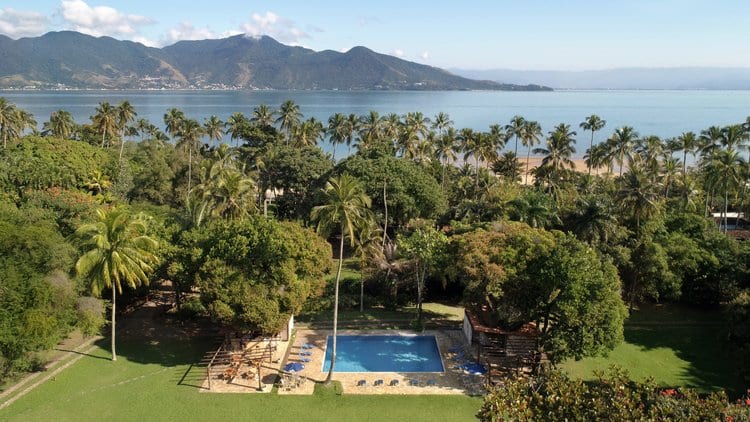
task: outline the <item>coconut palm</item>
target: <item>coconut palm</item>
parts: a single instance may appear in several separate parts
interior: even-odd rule
[[[620,230],[613,205],[599,196],[592,195],[584,197],[578,200],[573,213],[570,223],[570,231],[574,233],[578,238],[591,244],[600,243],[605,243]]]
[[[525,120],[522,116],[516,115],[510,121],[505,127],[508,138],[513,137],[515,138],[514,154],[517,156],[517,149],[518,143]]]
[[[597,176],[599,173],[599,168],[604,165],[606,161],[607,153],[607,143],[602,143],[593,146],[588,150],[584,156],[584,160],[589,168],[595,168],[597,171]]]
[[[439,135],[441,135],[449,129],[454,123],[450,118],[448,114],[443,112],[439,112],[435,117],[431,127],[438,132]]]
[[[659,176],[661,168],[661,161],[664,151],[664,144],[659,136],[651,135],[639,140],[636,149],[638,154],[639,154],[647,172],[651,179],[655,181]]]
[[[570,126],[565,124],[559,124],[554,130],[549,132],[549,136],[546,143],[546,148],[536,148],[532,151],[536,154],[542,154],[543,156],[540,166],[548,168],[555,174],[559,175],[564,172],[569,168],[574,168],[575,165],[571,158],[576,151],[574,145],[576,141],[574,137],[577,133],[574,131],[570,131]]]
[[[726,149],[738,149],[736,150],[746,149],[745,143],[748,139],[748,134],[741,125],[737,124],[738,125],[732,125],[722,128],[720,142]]]
[[[186,119],[184,112],[176,108],[171,108],[164,114],[163,119],[165,124],[165,128],[168,134],[174,139],[181,129],[182,124]]]
[[[188,167],[186,201],[188,205],[191,188],[192,178],[192,159],[194,151],[198,149],[201,137],[205,134],[203,127],[194,119],[188,119],[183,122],[177,135],[179,139],[177,146],[185,149],[188,154]]]
[[[14,132],[14,128],[17,124],[17,109],[15,105],[4,98],[0,97],[0,138],[2,138],[3,148],[7,148],[7,142],[12,139],[11,133]]]
[[[593,148],[594,133],[602,129],[606,124],[606,120],[601,119],[598,115],[594,114],[588,116],[584,121],[580,123],[579,127],[585,130],[591,130],[591,137],[589,151]],[[588,168],[588,174],[591,175],[591,170],[592,166],[587,162]]]
[[[496,159],[492,164],[492,171],[497,175],[510,181],[517,182],[521,182],[521,177],[522,165],[512,151],[508,151]]]
[[[731,149],[722,150],[715,152],[710,158],[706,171],[709,176],[717,185],[723,189],[723,200],[724,200],[722,213],[723,229],[726,233],[727,227],[727,217],[729,198],[729,192],[739,186],[743,177],[743,170],[745,163],[736,150]]]
[[[417,133],[419,137],[423,139],[429,134],[430,130],[430,119],[424,115],[420,112],[409,112],[405,117],[404,122],[404,126],[410,128],[413,132]]]
[[[339,285],[343,261],[343,253],[345,238],[349,238],[352,247],[354,246],[360,230],[372,217],[370,209],[371,201],[356,178],[345,173],[338,177],[332,177],[327,183],[323,193],[321,205],[314,207],[311,214],[311,219],[317,222],[318,231],[333,227],[338,228],[340,237],[339,242],[339,257],[334,290],[334,305],[333,330],[330,368],[325,381],[326,385],[331,383],[336,357],[336,349],[338,314]]]
[[[58,138],[67,139],[71,136],[75,127],[75,123],[71,114],[64,110],[59,110],[50,114],[50,121],[43,123],[43,135],[50,135]]]
[[[703,155],[706,156],[710,155],[713,151],[717,149],[721,143],[722,135],[722,128],[718,126],[712,126],[708,128],[703,130],[702,129],[699,139],[698,144],[696,147],[699,152]]]
[[[265,104],[261,104],[253,109],[252,116],[250,120],[254,125],[262,127],[271,126],[274,124],[273,111]]]
[[[126,134],[126,129],[128,125],[137,115],[135,109],[129,101],[125,100],[118,104],[115,109],[117,129],[120,131],[122,138],[120,144],[119,158],[121,161],[125,142],[124,137]]]
[[[359,123],[359,136],[361,145],[358,148],[366,148],[371,145],[382,137],[383,122],[377,111],[371,111],[366,115],[361,117]]]
[[[116,361],[115,335],[116,331],[116,293],[122,293],[123,284],[133,288],[149,283],[149,276],[158,260],[154,252],[158,245],[156,241],[147,235],[147,218],[142,214],[133,216],[123,210],[115,209],[108,211],[100,209],[97,212],[97,222],[81,226],[75,233],[75,237],[80,240],[84,253],[77,261],[75,267],[78,275],[89,282],[93,294],[98,297],[104,289],[109,288],[112,292],[111,327],[111,346],[112,360]]]
[[[230,135],[230,138],[232,141],[240,139],[250,123],[243,113],[239,112],[234,112],[228,119],[225,123],[225,133]],[[239,142],[235,143],[235,146],[238,146]]]
[[[523,146],[527,147],[526,167],[525,184],[528,184],[529,167],[530,155],[532,147],[541,142],[542,130],[538,122],[534,121],[525,121],[521,130],[521,138]]]
[[[513,220],[523,222],[534,228],[543,228],[558,222],[558,217],[554,207],[553,201],[546,194],[533,190],[531,190],[511,201],[507,204],[511,207],[511,217]]]
[[[619,167],[619,176],[622,176],[625,159],[632,160],[632,155],[634,151],[637,140],[639,136],[637,132],[630,126],[622,126],[624,127],[617,128],[610,139],[613,157],[616,161]]]
[[[619,205],[635,219],[636,225],[636,230],[640,230],[642,220],[650,217],[654,215],[659,211],[658,194],[657,189],[658,185],[653,184],[648,178],[646,172],[640,164],[635,160],[630,163],[628,170],[620,180],[620,187],[617,194]]]
[[[345,132],[346,134],[345,138],[345,142],[347,146],[347,155],[351,155],[351,148],[354,143],[357,134],[359,130],[360,121],[358,116],[354,113],[350,113],[346,118]]]
[[[444,191],[445,187],[445,174],[448,163],[456,160],[457,156],[457,133],[454,128],[450,127],[444,133],[439,135],[435,140],[434,145],[434,151],[436,158],[441,162],[441,186]]]
[[[348,122],[346,116],[340,113],[336,113],[328,118],[328,124],[327,133],[333,148],[333,157],[336,158],[336,146],[345,142],[347,134],[347,128]]]
[[[324,134],[325,130],[321,122],[312,116],[310,119],[306,120],[295,129],[295,144],[298,146],[315,146]]]
[[[205,134],[207,135],[210,141],[215,140],[219,143],[222,139],[223,135],[224,122],[219,119],[216,115],[213,115],[209,118],[204,120],[203,126]]]
[[[102,136],[101,147],[104,148],[107,135],[111,137],[117,133],[118,127],[118,117],[116,108],[111,106],[108,102],[100,102],[96,110],[96,114],[90,117],[95,128]]]
[[[300,107],[291,100],[286,100],[281,105],[277,113],[278,116],[276,122],[279,126],[280,130],[286,135],[286,144],[288,145],[296,128],[300,123],[300,121],[303,116],[300,110]]]

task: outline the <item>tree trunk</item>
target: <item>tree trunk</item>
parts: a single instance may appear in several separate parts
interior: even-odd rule
[[[728,217],[727,218],[728,208],[728,185],[725,181],[724,202],[724,214],[723,219],[724,223],[724,227],[723,229],[724,233],[727,233]]]
[[[324,383],[326,385],[330,385],[332,380],[336,356],[337,334],[338,311],[339,293],[339,285],[343,262],[344,233],[343,226],[342,226],[340,242],[339,260],[335,283],[334,302],[333,327],[331,358],[330,368]]]
[[[186,195],[186,206],[188,206],[190,201],[189,202],[189,197],[191,189],[192,167],[192,145],[189,144],[188,147],[189,160],[188,171],[188,179]]]
[[[530,154],[530,150],[531,146],[530,144],[527,150],[527,154],[526,169],[524,185],[528,185],[529,166]]]
[[[115,326],[116,320],[115,316],[116,312],[116,287],[114,283],[112,285],[112,298],[111,321],[111,346],[112,362],[117,360],[116,356],[115,339],[116,328]]]
[[[384,205],[384,225],[382,243],[382,248],[384,249],[387,236],[388,220],[387,193],[386,189],[387,183],[387,178],[385,178],[384,181],[383,195]]]
[[[119,154],[119,161],[122,162],[122,157],[123,153],[124,145],[125,140],[123,139],[122,138]]]
[[[426,267],[420,270],[418,263],[416,268],[417,278],[418,301],[417,305],[418,319],[417,317],[418,323],[418,327],[422,330],[422,306],[423,286],[425,274],[425,269]]]
[[[363,307],[364,289],[364,279],[360,272],[360,313],[363,313]]]
[[[592,129],[591,134],[591,136],[590,147],[588,151],[589,153],[588,172],[589,177],[591,174],[591,154],[593,146],[594,130]]]
[[[442,168],[441,175],[441,190],[444,194],[445,190],[445,175],[447,163],[447,159],[441,159]]]

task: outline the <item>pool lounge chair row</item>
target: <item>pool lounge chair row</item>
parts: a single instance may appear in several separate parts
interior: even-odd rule
[[[415,386],[419,387],[426,386],[436,386],[437,384],[436,380],[430,379],[424,382],[418,379],[408,379],[408,386]],[[361,379],[357,381],[357,387],[365,387],[368,385],[366,379]],[[376,379],[372,385],[376,387],[384,386],[384,380],[380,379]],[[392,379],[388,385],[392,387],[400,386],[400,381],[397,379]]]

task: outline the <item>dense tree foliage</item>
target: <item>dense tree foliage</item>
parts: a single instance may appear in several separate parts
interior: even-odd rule
[[[201,293],[201,301],[213,319],[223,324],[264,334],[276,334],[284,326],[290,315],[297,313],[308,298],[320,295],[324,286],[323,277],[330,269],[330,247],[313,232],[294,223],[279,223],[258,217],[230,222],[219,221],[213,222],[188,234],[182,241],[193,246],[178,255],[175,264],[182,268],[172,270],[176,277],[181,278],[180,283],[197,286]]]
[[[475,231],[454,237],[454,259],[456,276],[466,284],[466,300],[478,306],[486,306],[489,310],[487,323],[500,325],[508,329],[516,329],[530,321],[535,322],[540,331],[542,346],[554,362],[570,357],[578,358],[602,353],[620,343],[623,338],[623,324],[626,314],[620,295],[620,284],[615,267],[593,250],[569,235],[530,228],[522,224],[501,224],[488,231]]]
[[[750,410],[745,404],[731,404],[724,393],[713,393],[703,396],[689,389],[660,389],[651,381],[641,382],[631,381],[625,371],[613,367],[607,374],[600,374],[596,381],[589,383],[570,379],[562,373],[556,371],[531,379],[513,379],[489,393],[477,415],[479,420],[489,422],[504,420],[592,421],[611,420],[645,421],[664,420],[697,421],[716,420],[745,420]]]

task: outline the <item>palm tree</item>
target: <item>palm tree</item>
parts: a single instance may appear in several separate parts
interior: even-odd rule
[[[432,129],[438,131],[438,134],[441,135],[451,127],[454,123],[450,118],[448,114],[443,112],[439,112],[436,116],[432,124]]]
[[[598,115],[594,114],[588,116],[584,121],[580,123],[579,127],[585,130],[591,130],[591,137],[589,151],[593,148],[594,133],[602,129],[606,124],[606,120],[602,120]],[[591,166],[588,162],[588,174],[591,175]]]
[[[514,153],[517,157],[517,150],[518,142],[525,120],[522,116],[516,115],[510,120],[509,124],[505,126],[506,132],[508,137],[515,137],[515,142]]]
[[[718,126],[712,126],[708,128],[703,130],[702,129],[697,148],[701,154],[707,156],[716,149],[717,149],[721,142],[722,136],[722,128]]]
[[[249,122],[245,116],[240,112],[234,112],[228,119],[225,123],[226,128],[225,133],[230,135],[230,138],[232,141],[240,139],[245,130],[249,126]],[[238,142],[234,145],[238,147]]]
[[[359,135],[361,142],[360,148],[366,148],[371,145],[382,137],[383,122],[377,111],[371,111],[366,115],[361,117],[359,121]]]
[[[97,131],[101,133],[102,135],[101,147],[104,148],[107,135],[114,136],[118,129],[118,123],[117,110],[107,102],[100,102],[98,107],[96,109],[96,114],[90,117]]]
[[[261,127],[272,126],[274,121],[273,116],[273,111],[265,104],[261,104],[254,108],[250,121],[254,124]]]
[[[50,114],[50,121],[43,123],[43,135],[50,135],[58,138],[67,139],[71,136],[75,127],[75,123],[71,114],[64,110],[59,110]]]
[[[195,119],[186,119],[183,123],[177,135],[180,139],[177,146],[182,146],[188,153],[188,176],[186,198],[186,206],[189,202],[189,198],[191,189],[192,177],[192,161],[193,151],[197,149],[199,145],[201,137],[205,134],[203,128]]]
[[[658,199],[657,186],[650,182],[644,169],[633,160],[627,171],[620,181],[621,185],[617,195],[619,201],[619,205],[625,210],[629,212],[631,216],[635,218],[636,224],[636,230],[640,231],[641,223],[642,219],[648,218],[657,213],[659,209]]]
[[[525,121],[521,131],[522,145],[527,147],[526,167],[525,184],[528,184],[529,166],[531,148],[535,145],[541,142],[542,130],[538,122],[534,121]]]
[[[599,173],[599,168],[606,162],[607,150],[607,143],[602,143],[593,146],[588,150],[584,157],[586,163],[589,168],[595,168],[597,171],[597,176]]]
[[[143,214],[132,216],[123,210],[115,209],[108,212],[101,209],[97,211],[98,222],[84,225],[77,229],[74,235],[81,241],[84,252],[75,264],[77,275],[89,281],[93,295],[99,296],[104,288],[109,288],[112,292],[111,327],[111,346],[112,360],[116,361],[115,335],[116,331],[116,293],[122,293],[123,283],[133,288],[149,283],[149,276],[158,260],[154,252],[158,245],[156,241],[147,235],[147,220]]]
[[[351,155],[351,147],[354,142],[355,137],[359,130],[360,121],[358,116],[354,113],[350,113],[346,118],[345,133],[345,142],[347,146],[347,155]]]
[[[492,165],[492,171],[497,175],[513,182],[521,182],[521,177],[522,165],[512,151],[508,151],[495,160]]]
[[[336,351],[338,312],[339,286],[343,262],[343,251],[345,238],[349,237],[352,248],[357,238],[357,234],[367,221],[372,220],[370,209],[371,201],[356,178],[345,173],[338,177],[332,177],[327,183],[323,193],[322,204],[312,208],[311,219],[317,222],[318,231],[335,226],[339,229],[340,240],[339,247],[339,259],[335,282],[333,328],[331,362],[328,374],[325,381],[327,386],[331,383],[336,357]]]
[[[748,139],[748,134],[740,124],[723,127],[721,132],[722,136],[720,142],[725,148],[730,149],[746,149],[746,146],[744,144]]]
[[[330,141],[333,147],[333,158],[336,159],[336,145],[345,143],[347,135],[347,128],[348,122],[346,116],[340,113],[336,113],[329,117],[327,133],[330,139]]]
[[[479,143],[477,135],[471,128],[462,128],[459,133],[459,140],[462,142],[461,149],[464,153],[464,160],[468,160],[470,156],[475,158],[475,188],[478,188],[479,170]]]
[[[275,120],[279,125],[280,130],[286,134],[286,143],[288,146],[295,128],[300,124],[300,120],[303,116],[300,111],[300,107],[291,100],[285,100],[280,107],[279,111],[277,113],[279,117]]]
[[[316,146],[325,131],[321,122],[312,116],[310,119],[306,120],[300,125],[295,130],[296,145],[301,146]]]
[[[3,148],[7,148],[7,144],[8,140],[12,139],[11,134],[14,130],[14,128],[17,124],[17,114],[15,105],[4,98],[0,97],[0,138],[2,138]]]
[[[209,118],[204,120],[203,126],[205,133],[208,137],[209,141],[214,140],[218,142],[222,141],[224,124],[216,115],[213,115]]]
[[[723,231],[727,232],[727,215],[728,209],[729,191],[738,187],[742,180],[742,174],[745,163],[736,150],[732,149],[726,149],[714,153],[711,158],[707,172],[711,175],[712,179],[720,182],[723,188],[724,203],[722,212],[723,216]]]
[[[554,173],[558,175],[569,168],[574,168],[575,165],[571,158],[576,151],[574,145],[576,141],[574,137],[577,133],[574,131],[570,131],[570,126],[565,124],[559,124],[554,130],[549,132],[549,136],[546,144],[546,148],[535,148],[533,152],[544,156],[539,167],[547,167]]]
[[[511,209],[511,215],[512,219],[525,223],[534,228],[544,228],[558,221],[557,213],[555,212],[553,203],[548,196],[543,193],[537,191],[531,190],[509,202]]]
[[[419,137],[423,139],[427,136],[430,131],[430,119],[424,115],[420,112],[409,112],[405,117],[404,122],[404,126],[411,128],[411,130],[418,134]]]
[[[448,162],[452,162],[456,160],[457,156],[457,134],[454,128],[450,127],[445,133],[438,136],[435,141],[434,146],[435,157],[441,162],[441,186],[444,191],[445,187],[445,173]]]
[[[625,158],[632,161],[632,154],[634,150],[636,142],[639,136],[637,132],[630,126],[622,126],[624,127],[617,128],[610,139],[611,140],[612,152],[615,159],[619,167],[619,176],[622,176]]]
[[[185,113],[176,108],[170,108],[164,115],[163,119],[165,124],[165,128],[167,132],[174,139],[181,129],[182,124],[186,119]]]
[[[570,229],[578,238],[591,244],[600,243],[606,243],[618,230],[619,225],[612,204],[597,196],[593,195],[584,197],[577,201],[570,223]]]
[[[129,101],[125,100],[120,103],[116,106],[117,128],[122,134],[124,138],[126,126],[137,116],[135,109]],[[122,160],[122,157],[124,146],[125,141],[123,138],[120,143],[119,159]]]

